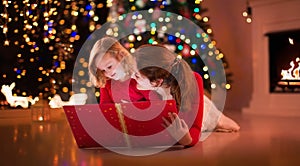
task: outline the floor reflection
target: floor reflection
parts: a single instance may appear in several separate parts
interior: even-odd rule
[[[33,166],[48,165],[60,166],[71,165],[94,165],[98,166],[105,165],[142,165],[146,166],[161,165],[223,165],[221,166],[231,165],[299,165],[300,161],[300,132],[296,129],[300,124],[300,118],[273,117],[257,116],[247,116],[238,114],[235,118],[241,126],[241,131],[237,133],[212,133],[203,143],[198,143],[195,147],[184,149],[176,147],[171,148],[159,154],[138,157],[121,155],[105,149],[96,148],[94,149],[79,149],[76,143],[64,114],[59,114],[50,117],[49,121],[33,121],[30,112],[21,112],[27,117],[7,118],[4,117],[5,112],[0,112],[0,166],[23,165],[29,165]]]
[[[26,163],[30,165],[76,165],[91,165],[102,165],[102,160],[99,156],[96,158],[90,155],[86,156],[82,155],[79,150],[74,139],[67,122],[64,118],[59,120],[42,121],[42,122],[32,120],[24,119],[19,119],[19,122],[24,121],[21,123],[12,123],[4,124],[0,125],[1,140],[0,143],[1,150],[0,154],[1,158],[11,158],[13,155],[16,160],[4,160],[0,161],[1,165],[22,165],[22,163]]]

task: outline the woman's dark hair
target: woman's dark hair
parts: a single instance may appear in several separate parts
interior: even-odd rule
[[[133,55],[135,56],[137,63],[137,67],[140,73],[148,78],[151,82],[155,82],[159,80],[159,79],[163,79],[162,86],[170,87],[171,91],[171,94],[176,101],[177,106],[183,111],[187,111],[191,110],[193,102],[198,102],[199,93],[197,83],[194,75],[192,70],[187,62],[180,58],[174,53],[169,50],[165,47],[161,45],[147,45],[142,46],[137,49]]]

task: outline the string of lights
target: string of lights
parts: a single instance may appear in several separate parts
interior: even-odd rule
[[[252,21],[252,9],[249,4],[249,1],[247,0],[246,3],[246,10],[242,12],[242,16],[246,19],[246,22],[250,24]]]

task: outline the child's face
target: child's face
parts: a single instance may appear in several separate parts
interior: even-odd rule
[[[119,61],[113,56],[109,54],[105,54],[101,60],[101,61],[97,63],[97,68],[103,72],[105,76],[111,79],[116,80],[123,80],[126,75],[124,69]]]
[[[137,84],[137,89],[142,90],[155,90],[156,88],[154,83],[150,82],[150,80],[145,76],[140,73],[140,72],[137,71],[133,73],[131,77],[137,81],[138,85]]]

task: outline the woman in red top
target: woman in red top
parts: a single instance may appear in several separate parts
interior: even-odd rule
[[[137,70],[132,76],[138,83],[138,89],[145,90],[152,90],[157,92],[165,99],[175,99],[179,113],[178,115],[174,113],[169,115],[171,121],[165,119],[163,124],[174,138],[181,144],[187,146],[193,146],[198,142],[202,126],[203,112],[203,83],[201,76],[197,73],[193,72],[188,63],[180,58],[176,57],[176,55],[165,47],[158,45],[144,45],[138,48],[134,54],[137,62]]]

